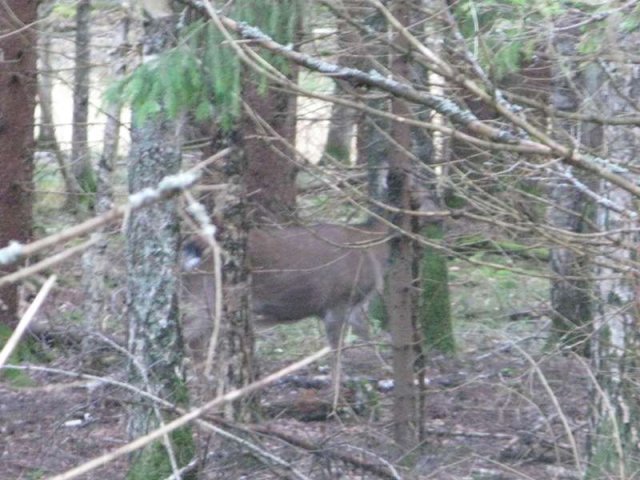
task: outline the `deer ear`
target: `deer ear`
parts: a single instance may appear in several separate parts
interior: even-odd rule
[[[202,261],[204,253],[204,247],[194,240],[190,240],[184,244],[182,249],[181,262],[182,269],[185,271],[191,271],[195,269]]]

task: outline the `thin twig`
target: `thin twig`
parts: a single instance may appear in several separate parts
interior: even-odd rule
[[[66,249],[56,254],[46,258],[41,261],[12,273],[4,276],[0,278],[0,288],[6,285],[17,282],[29,276],[31,276],[65,261],[95,244],[100,239],[96,238],[92,238],[87,241],[78,245]]]
[[[8,246],[0,249],[0,265],[8,265],[35,254],[43,250],[65,242],[93,231],[99,227],[124,216],[130,212],[147,206],[172,196],[194,185],[199,179],[199,171],[206,166],[229,154],[232,148],[226,148],[198,164],[189,170],[163,178],[156,189],[146,189],[128,196],[129,200],[126,204],[115,207],[101,215],[69,228],[61,232],[54,234],[24,245],[14,242]]]
[[[557,397],[548,382],[544,374],[541,370],[539,365],[535,362],[533,358],[516,343],[512,343],[513,347],[527,360],[534,370],[543,387],[547,393],[555,408],[559,418],[563,426],[570,444],[577,471],[583,472],[582,462],[577,443],[572,430]]]

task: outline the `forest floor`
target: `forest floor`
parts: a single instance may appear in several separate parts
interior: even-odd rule
[[[325,385],[315,381],[320,369],[315,365],[260,392],[260,421],[250,425],[224,427],[290,465],[288,473],[265,462],[231,442],[198,430],[202,478],[226,480],[292,478],[330,479],[399,478],[491,480],[512,479],[572,479],[580,477],[576,457],[582,457],[586,433],[589,377],[586,360],[545,348],[549,320],[544,315],[549,282],[536,276],[546,266],[508,260],[504,264],[531,271],[534,275],[525,276],[453,260],[449,266],[458,353],[454,359],[430,358],[425,373],[426,390],[422,409],[424,442],[404,458],[398,458],[393,442],[392,409],[393,392],[383,382],[390,380],[388,336],[379,329],[374,337],[378,351],[370,346],[346,349],[344,365],[351,383],[341,391],[352,401],[352,409],[342,404],[333,416]],[[0,379],[0,480],[47,478],[127,443],[126,422],[131,396],[120,387],[76,377],[84,363],[74,331],[64,343],[59,334],[49,342],[36,340],[38,355],[22,362],[50,369],[13,373]],[[317,321],[307,321],[269,331],[261,338],[256,349],[262,375],[270,373],[326,345]],[[61,327],[80,324],[82,299],[77,267],[65,268],[65,275],[42,311],[46,321]],[[59,196],[48,198],[41,194],[36,226],[42,234],[59,229]],[[106,347],[98,373],[104,377],[125,382],[126,360]],[[91,479],[124,479],[128,459],[120,458],[80,478]],[[122,321],[122,294],[116,291],[113,297],[113,322]],[[326,124],[309,121],[306,127],[312,138],[322,138]],[[308,118],[327,117],[326,106],[306,105]],[[322,150],[301,130],[302,145],[312,145],[307,155],[312,157]],[[57,82],[54,98],[69,98],[63,82]],[[39,187],[45,191],[50,169],[40,170]],[[68,125],[69,112],[57,110],[65,115],[55,121]],[[58,129],[64,143],[70,132]],[[51,372],[51,368],[67,372],[67,376]],[[53,61],[60,67],[69,66],[58,59]],[[67,33],[58,42],[72,41]],[[70,48],[63,43],[58,47],[64,52]],[[94,137],[99,144],[101,130]],[[106,39],[112,30],[104,29]]]
[[[316,379],[328,367],[313,366],[260,392],[260,420],[253,425],[224,427],[285,462],[293,469],[311,479],[370,478],[479,479],[578,479],[575,455],[582,456],[586,431],[589,379],[585,360],[544,349],[548,321],[535,313],[543,309],[547,282],[534,277],[521,277],[506,271],[490,271],[455,261],[450,265],[458,355],[454,358],[431,358],[425,373],[426,390],[423,409],[423,444],[405,458],[398,458],[392,439],[392,392],[384,382],[391,378],[386,333],[379,330],[375,337],[377,350],[370,344],[345,350],[344,365],[350,382],[341,390],[351,407],[343,400],[333,416],[327,386]],[[78,348],[72,341],[66,346],[44,347],[49,360],[36,362],[42,366],[71,372],[69,377],[42,371],[24,372],[0,383],[0,478],[5,479],[39,479],[58,473],[125,444],[129,394],[117,387],[73,377],[83,362]],[[251,479],[295,478],[225,439],[198,430],[203,479]],[[262,375],[270,373],[324,346],[323,334],[316,321],[311,320],[287,327],[279,327],[262,334],[257,350]],[[74,318],[74,305],[81,304],[72,283],[58,289],[44,315]],[[124,381],[125,360],[106,350],[101,376]],[[81,478],[110,479],[124,478],[126,458],[122,458]]]

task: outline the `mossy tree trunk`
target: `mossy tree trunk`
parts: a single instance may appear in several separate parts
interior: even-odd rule
[[[447,258],[440,250],[428,245],[421,245],[417,251],[416,262],[420,264],[415,267],[419,296],[417,314],[417,327],[421,334],[420,368],[426,367],[426,357],[434,353],[454,354],[455,344],[453,335],[449,291]],[[438,180],[434,164],[446,165],[450,158],[450,153],[443,138],[434,139],[426,130],[413,127],[412,132],[412,145],[411,150],[415,158],[413,162],[413,199],[414,207],[424,211],[440,210],[441,202],[438,189]],[[439,26],[428,22],[426,12],[415,12],[412,24],[420,27],[413,27],[415,38],[431,39],[433,48],[441,48],[435,38],[439,38]],[[441,244],[444,239],[444,221],[434,218],[425,220],[418,228],[422,237],[432,244]],[[430,85],[429,73],[423,65],[412,67],[412,80],[414,84]],[[431,120],[428,110],[414,107],[414,116],[426,122]]]
[[[321,162],[325,162],[331,165],[332,160],[347,165],[351,163],[351,148],[354,135],[354,128],[356,120],[356,111],[350,107],[334,102],[331,107],[331,112],[324,152]],[[336,63],[345,66],[351,66],[355,67],[360,63],[357,59],[359,55],[355,49],[362,50],[361,39],[355,28],[347,22],[345,18],[336,18],[336,45],[338,52]],[[343,14],[348,16],[356,15],[362,18],[362,3],[349,0],[343,3]],[[340,82],[335,82],[333,95],[337,97],[344,97],[349,93]]]
[[[170,200],[130,214],[127,225],[126,248],[129,336],[129,349],[132,360],[129,370],[129,381],[142,389],[181,406],[189,404],[183,371],[183,349],[179,326],[178,285],[175,272],[179,240],[179,227],[176,200]],[[134,115],[134,123],[132,127],[132,144],[128,167],[129,193],[137,192],[145,188],[154,188],[162,178],[179,170],[181,163],[181,146],[176,121],[166,120],[163,111],[142,121]],[[154,442],[132,456],[127,479],[164,479],[193,458],[195,450],[190,428],[184,428],[170,434],[162,441]],[[175,17],[166,16],[145,22],[144,53],[147,58],[172,46],[175,38]],[[154,429],[172,418],[142,399],[136,399],[129,413],[128,431],[131,438],[136,438]]]
[[[356,164],[366,166],[367,172],[367,193],[370,198],[379,202],[385,202],[387,198],[386,178],[388,171],[388,163],[391,152],[391,144],[385,132],[391,132],[391,125],[389,119],[363,113],[358,113],[356,119],[357,130],[356,145]],[[346,15],[353,15],[357,13],[365,18],[366,24],[371,33],[367,35],[360,33],[354,42],[356,47],[353,52],[354,58],[347,65],[367,71],[376,68],[376,61],[384,64],[387,60],[388,50],[380,45],[375,37],[385,35],[386,25],[381,14],[373,9],[364,6],[356,0],[347,3]],[[388,98],[381,96],[366,99],[367,106],[380,111],[388,111],[390,107],[390,102]],[[382,210],[374,205],[372,208],[375,213],[382,214]]]
[[[233,153],[226,158],[222,174],[224,180],[225,188],[215,199],[213,211],[214,218],[218,219],[224,227],[217,238],[223,251],[222,272],[222,316],[220,338],[214,365],[215,395],[222,395],[233,389],[244,387],[255,380],[258,372],[254,359],[255,340],[250,315],[250,278],[246,256],[249,225],[249,209],[243,175],[246,170],[247,159],[241,143],[237,141],[240,135],[227,136],[227,144],[235,147]],[[247,397],[226,405],[225,416],[231,420],[240,421],[253,421],[258,411],[255,398]]]
[[[323,160],[331,165],[330,159],[346,165],[350,165],[351,149],[355,120],[356,116],[353,109],[338,103],[333,103],[331,109],[331,114],[329,124],[329,129],[324,149]],[[340,84],[336,83],[334,90],[333,95],[339,97],[344,95],[344,91]],[[348,64],[343,58],[339,58],[336,62],[342,65]],[[341,35],[339,32],[339,39]]]
[[[419,323],[422,334],[423,350],[427,356],[432,353],[454,354],[455,350],[455,342],[452,325],[448,277],[448,268],[446,256],[437,249],[430,246],[424,246],[423,250],[420,274],[421,282],[421,302],[419,310]],[[435,222],[425,226],[421,232],[424,238],[435,243],[443,242],[444,230],[441,222]]]

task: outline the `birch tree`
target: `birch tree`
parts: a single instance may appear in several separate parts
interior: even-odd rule
[[[551,284],[551,299],[553,327],[551,340],[585,354],[589,353],[588,339],[592,328],[592,286],[590,271],[592,259],[587,250],[576,245],[558,245],[551,248],[550,263],[555,276]],[[574,12],[561,17],[555,26],[553,36],[553,50],[552,101],[556,112],[592,113],[598,110],[596,93],[599,86],[599,69],[589,62],[581,61],[578,49],[581,37],[577,26],[584,17]],[[594,184],[593,179],[579,172],[561,167],[554,181],[551,193],[552,205],[548,213],[550,224],[565,231],[578,234],[588,232],[593,218],[593,200],[581,186]],[[579,121],[556,115],[552,120],[555,134],[561,141],[578,142],[584,147],[598,151],[601,146],[601,126],[587,122]]]
[[[638,233],[637,198],[629,193],[601,182],[600,194],[608,203],[599,205],[596,222],[602,232],[607,232],[607,244],[601,248],[598,262],[596,291],[598,300],[595,316],[592,352],[596,384],[593,391],[594,403],[587,479],[611,478],[626,479],[635,477],[640,467],[640,457],[638,425],[640,415],[637,384],[640,352],[638,288]],[[616,58],[601,63],[606,80],[601,92],[600,100],[608,118],[622,119],[638,114],[637,100],[640,89],[640,65],[628,60],[636,53],[640,35],[638,26],[631,28],[623,22],[623,11],[612,15],[606,24],[607,40],[619,50]],[[640,137],[637,125],[607,125],[604,129],[604,141],[606,153],[620,159],[619,167],[625,170],[630,181],[638,182],[637,165],[640,148]]]

